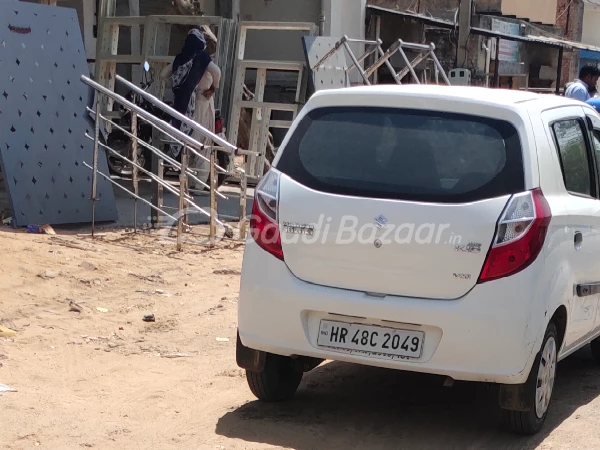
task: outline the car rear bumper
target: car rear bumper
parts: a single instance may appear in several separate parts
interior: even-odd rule
[[[539,331],[544,321],[532,317],[527,311],[536,289],[529,281],[536,268],[536,263],[522,273],[505,280],[499,280],[477,286],[462,299],[450,301],[395,297],[375,297],[359,292],[320,286],[305,282],[294,277],[285,264],[270,255],[249,239],[244,258],[238,312],[239,335],[244,347],[286,356],[298,355],[408,371],[445,375],[458,380],[514,384],[525,383],[535,356]],[[378,359],[373,357],[339,352],[317,346],[318,325],[322,319],[377,325],[425,332],[423,351],[419,359],[405,360]]]

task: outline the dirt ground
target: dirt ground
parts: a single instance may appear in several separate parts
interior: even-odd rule
[[[499,431],[490,391],[483,385],[457,383],[453,388],[443,388],[441,379],[337,363],[326,363],[305,377],[294,402],[267,406],[254,401],[243,374],[235,364],[236,311],[243,245],[222,242],[216,250],[188,246],[183,253],[174,252],[174,244],[148,235],[133,237],[117,231],[95,241],[69,232],[54,236],[26,234],[5,228],[0,229],[0,324],[17,331],[14,337],[0,338],[0,382],[18,391],[0,394],[0,447],[7,449],[47,448],[52,450],[85,448],[108,449],[355,449],[600,449],[600,371],[584,351],[559,365],[559,378],[551,413],[543,433],[533,438],[518,438]],[[143,322],[145,314],[155,314],[155,322]]]

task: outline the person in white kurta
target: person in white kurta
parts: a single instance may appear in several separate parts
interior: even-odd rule
[[[194,120],[205,128],[214,133],[215,129],[215,117],[214,92],[219,86],[221,75],[221,69],[212,61],[207,68],[202,78],[195,91],[196,101]],[[190,162],[190,167],[197,171],[197,178],[207,184],[210,172],[210,150],[205,147],[203,151],[200,152],[206,159],[201,158],[191,153]],[[195,129],[190,137],[207,146],[213,145],[212,139],[204,137],[204,136]],[[172,74],[172,62],[161,71],[161,78],[169,78]],[[202,185],[198,186],[196,180],[189,178],[189,185],[191,189],[202,189]],[[211,49],[209,44],[207,51]]]

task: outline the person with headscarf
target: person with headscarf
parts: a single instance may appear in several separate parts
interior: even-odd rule
[[[161,76],[165,78],[171,77],[174,102],[173,107],[179,112],[194,120],[211,132],[215,132],[215,121],[214,92],[219,86],[221,75],[220,69],[212,60],[211,56],[216,52],[217,44],[217,39],[207,26],[202,31],[194,27],[188,34],[182,50],[175,58],[172,64],[163,69]],[[190,167],[196,170],[198,178],[204,182],[208,182],[210,171],[209,162],[192,154],[190,158]],[[193,130],[186,124],[173,119],[174,126],[206,146],[214,145],[212,140]],[[180,160],[181,145],[170,145],[170,156]],[[210,150],[205,147],[200,153],[206,158],[210,158]],[[190,179],[190,188],[196,189],[195,180]]]

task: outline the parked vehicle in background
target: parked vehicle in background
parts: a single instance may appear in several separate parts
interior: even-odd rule
[[[132,132],[131,115],[131,111],[126,108],[121,107],[121,114],[118,118],[113,119],[116,124],[125,130],[125,131],[113,126],[106,140],[106,144],[115,151],[130,160],[133,160],[133,147],[132,145],[133,139],[127,134]],[[155,116],[169,122],[171,118],[167,113],[158,108],[138,94],[132,91],[126,95],[126,99]],[[128,177],[132,175],[132,169],[131,165],[119,157],[107,151],[107,157],[110,170],[112,174]],[[147,122],[138,117],[137,124],[136,135],[143,141],[150,145],[153,145],[153,127]],[[151,162],[152,152],[142,144],[137,145],[137,162],[139,166],[143,167],[147,170],[151,170]],[[143,79],[141,86],[143,90],[148,90],[153,83],[154,79],[151,74],[148,63],[145,63]]]
[[[281,401],[293,398],[304,373],[329,360],[441,375],[456,380],[490,383],[498,387],[504,425],[520,435],[539,432],[547,416],[554,385],[557,362],[591,342],[594,357],[600,361],[600,245],[600,117],[589,105],[562,97],[475,87],[407,86],[378,86],[320,91],[312,97],[296,119],[278,153],[271,170],[257,186],[240,286],[237,361],[246,371],[250,390],[262,401]]]

